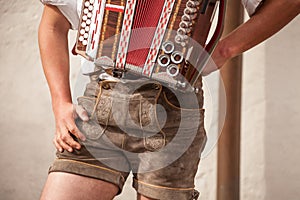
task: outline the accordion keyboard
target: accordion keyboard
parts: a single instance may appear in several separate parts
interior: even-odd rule
[[[185,89],[187,85],[194,85],[200,75],[200,72],[217,42],[222,32],[226,0],[83,0],[79,27],[75,51],[78,54],[95,63],[98,67],[106,68],[110,68],[111,75],[120,78],[126,73],[131,73],[168,84],[175,88]],[[218,23],[216,29],[211,41],[207,40],[213,17],[219,6]]]

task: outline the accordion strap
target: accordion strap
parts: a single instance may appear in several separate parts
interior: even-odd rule
[[[175,1],[176,0],[166,0],[164,4],[160,18],[155,33],[150,49],[148,56],[143,69],[142,74],[148,77],[151,77],[155,63],[155,61],[158,55],[160,46],[161,46],[167,27],[173,8]]]
[[[119,45],[117,54],[116,61],[115,69],[120,70],[124,70],[126,61],[127,54],[129,43],[131,32],[131,28],[133,24],[133,20],[135,11],[136,3],[137,5],[137,0],[128,0],[126,4],[126,6],[124,14],[124,18],[121,32]]]

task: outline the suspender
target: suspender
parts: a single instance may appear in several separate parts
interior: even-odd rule
[[[161,46],[166,30],[171,14],[174,4],[175,0],[165,0],[165,2],[155,33],[146,62],[143,69],[142,74],[148,77],[151,77],[154,67],[155,62],[157,58],[158,52],[159,54],[159,49]]]
[[[123,71],[125,68],[126,59],[128,50],[129,43],[131,32],[131,28],[133,24],[133,19],[135,11],[136,3],[137,5],[137,0],[128,0],[126,4],[126,8],[125,9],[123,22],[121,34],[119,44],[117,56],[116,60],[115,69]]]

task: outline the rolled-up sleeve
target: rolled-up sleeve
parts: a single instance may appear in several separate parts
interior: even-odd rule
[[[242,0],[242,2],[246,9],[249,15],[250,16],[251,16],[256,12],[259,7],[263,2],[265,0]]]
[[[43,4],[47,4],[57,6],[57,7],[71,24],[72,29],[77,29],[79,22],[79,16],[78,9],[77,0],[40,0]]]

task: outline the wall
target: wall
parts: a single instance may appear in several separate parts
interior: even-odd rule
[[[242,161],[241,165],[242,173],[242,192],[241,196],[243,200],[276,200],[287,199],[294,200],[299,199],[300,192],[299,188],[300,182],[300,174],[299,170],[300,158],[299,141],[297,137],[299,134],[300,110],[299,104],[300,100],[299,76],[300,72],[300,19],[298,16],[296,19],[276,35],[261,45],[246,53],[244,57],[245,63],[243,77],[242,140]]]
[[[1,62],[0,73],[0,107],[2,119],[0,121],[0,178],[0,199],[10,200],[17,199],[31,200],[38,199],[47,175],[47,170],[54,157],[54,149],[52,145],[52,139],[54,131],[54,124],[49,93],[40,63],[37,42],[37,29],[43,6],[37,0],[17,1],[8,1],[0,0],[0,13],[1,17],[0,36],[0,58]],[[281,200],[283,196],[293,200],[300,195],[296,187],[300,185],[299,180],[300,175],[297,167],[300,163],[299,158],[299,140],[297,140],[299,116],[299,90],[297,86],[298,81],[299,67],[299,22],[299,18],[275,37],[249,52],[245,56],[245,63],[243,87],[242,150],[242,192],[241,196],[243,200],[264,199]],[[216,147],[212,152],[202,161],[196,179],[196,189],[202,191],[202,199],[212,200],[216,198],[215,190],[216,186]],[[76,81],[80,63],[80,59],[72,56],[71,62],[72,68],[71,76],[72,86]],[[117,199],[134,199],[134,191],[128,182],[122,195]],[[213,121],[212,129],[216,130],[217,122]],[[75,34],[71,32],[70,37],[73,42]]]
[[[0,122],[0,156],[1,160],[0,165],[0,199],[6,200],[21,199],[27,200],[38,199],[42,188],[46,179],[48,167],[54,159],[55,150],[52,144],[52,140],[54,132],[54,123],[49,93],[46,81],[43,74],[38,51],[37,34],[38,25],[42,11],[42,4],[36,0],[30,0],[17,2],[0,0],[0,12],[1,18],[0,35],[2,39],[0,42],[0,58],[1,62],[0,73],[0,107],[2,119]],[[197,174],[197,189],[203,191],[202,197],[206,199],[214,199],[215,193],[210,190],[216,186],[214,186],[216,170],[214,164],[216,153],[214,150],[211,155],[202,162],[201,173]],[[71,80],[73,87],[77,81],[77,75],[80,69],[80,59],[71,55]],[[123,193],[118,199],[134,199],[135,193],[131,186],[130,177]],[[71,42],[69,46],[72,47],[76,33],[72,30],[69,36]]]

